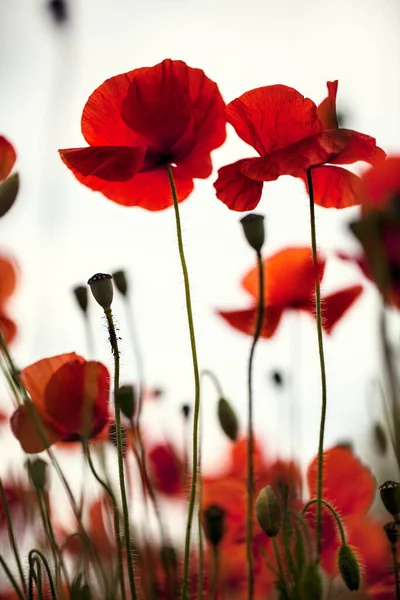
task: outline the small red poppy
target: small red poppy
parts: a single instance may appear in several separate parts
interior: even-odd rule
[[[93,190],[101,192],[112,201],[127,206],[139,206],[154,211],[165,209],[173,204],[166,165],[170,165],[173,173],[179,201],[185,200],[192,190],[194,178],[207,178],[212,172],[210,153],[224,142],[226,135],[225,105],[216,84],[206,77],[202,70],[189,67],[184,62],[167,59],[153,67],[140,68],[108,79],[90,96],[84,108],[82,118],[82,132],[90,147],[60,150],[61,158],[79,180]]]
[[[318,108],[310,99],[304,97],[294,89],[283,85],[271,85],[248,91],[227,106],[227,120],[235,129],[239,137],[255,149],[261,157],[243,159],[221,168],[215,185],[217,197],[231,209],[239,211],[253,210],[260,200],[264,182],[276,180],[282,175],[289,175],[306,180],[306,170],[313,166],[312,176],[315,203],[325,207],[342,208],[359,203],[358,177],[352,173],[335,165],[363,161],[373,164],[383,159],[386,155],[376,144],[375,138],[354,131],[339,128],[336,115],[336,98],[338,81],[328,82],[328,96]]]
[[[264,294],[264,314],[261,337],[272,338],[286,310],[299,310],[307,312],[315,316],[315,273],[311,247],[287,247],[264,260],[265,283]],[[253,337],[257,315],[258,285],[257,269],[253,269],[242,279],[242,287],[254,298],[251,306],[245,309],[218,311],[219,315],[223,317],[231,326]],[[323,326],[326,333],[330,334],[340,319],[362,292],[362,285],[355,285],[322,297]],[[319,254],[318,259],[319,280],[321,284],[323,278],[326,260]]]
[[[148,459],[149,475],[155,489],[164,495],[173,497],[184,494],[184,479],[185,471],[183,461],[178,454],[174,447],[169,443],[162,444],[158,444],[152,447],[148,454]]]
[[[21,374],[21,379],[30,394],[32,406],[25,404],[19,407],[11,417],[11,429],[26,453],[37,453],[43,451],[46,447],[45,441],[38,431],[38,420],[45,435],[48,445],[61,441],[72,442],[79,440],[82,436],[93,437],[100,433],[106,425],[108,420],[109,374],[107,369],[101,362],[87,361],[73,352],[41,360],[24,369]],[[36,412],[38,419],[34,418],[32,407]]]

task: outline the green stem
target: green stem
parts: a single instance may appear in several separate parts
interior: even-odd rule
[[[327,405],[327,392],[326,373],[323,340],[322,320],[321,297],[317,250],[314,197],[311,168],[307,169],[307,180],[309,195],[312,252],[315,276],[316,317],[321,379],[322,395],[320,427],[318,450],[317,494],[317,519],[316,532],[317,562],[319,562],[321,554],[322,532],[322,500],[323,478],[323,455],[324,439]]]
[[[13,529],[12,520],[10,512],[8,500],[6,494],[1,478],[0,479],[0,494],[3,507],[6,519],[8,533],[9,539],[13,552],[17,566],[23,589],[25,594],[27,594],[27,585],[25,579],[20,555],[19,550]]]
[[[220,398],[224,397],[223,390],[222,386],[218,378],[215,374],[214,372],[209,369],[205,369],[201,371],[201,376],[204,377],[208,377],[213,383],[216,389],[217,393]]]
[[[399,571],[399,566],[397,558],[397,543],[392,543],[391,546],[393,562],[393,569],[395,582],[396,600],[400,600],[400,592]]]
[[[213,566],[212,579],[211,592],[210,597],[211,595],[211,600],[217,600],[218,594],[218,588],[220,569],[220,561],[219,550],[218,546],[213,545]]]
[[[198,567],[199,571],[198,578],[198,600],[203,600],[204,558],[203,541],[202,518],[202,487],[203,483],[202,470],[202,426],[203,418],[201,415],[200,422],[199,447],[198,448],[198,470],[199,474],[198,489]]]
[[[43,553],[36,549],[34,549],[29,552],[28,556],[29,566],[33,571],[33,562],[38,559],[32,555],[37,554],[39,558],[40,558],[45,568],[47,575],[50,588],[51,594],[53,600],[57,600],[57,596],[55,590],[50,568],[48,564],[47,560],[43,554]]]
[[[184,281],[187,315],[192,356],[195,390],[194,414],[193,423],[193,436],[192,479],[189,500],[188,512],[186,528],[183,573],[181,593],[181,600],[186,600],[187,596],[187,589],[189,566],[191,531],[196,497],[197,479],[198,441],[198,429],[200,406],[200,378],[195,337],[191,299],[190,285],[188,271],[184,252],[178,198],[171,166],[167,164],[167,171],[173,200],[175,216],[178,246],[180,258]]]
[[[128,574],[132,600],[136,600],[137,597],[136,592],[133,565],[133,560],[127,498],[124,475],[123,452],[123,446],[121,428],[121,413],[117,398],[119,388],[120,356],[118,345],[118,340],[115,329],[111,308],[104,309],[107,322],[111,346],[114,358],[114,398],[118,463],[119,478],[122,506],[124,530],[124,536]]]
[[[246,549],[247,561],[248,583],[248,600],[252,600],[254,595],[254,579],[253,556],[253,521],[254,487],[254,472],[253,455],[254,451],[253,428],[253,395],[252,384],[253,362],[256,345],[261,333],[264,315],[264,273],[261,252],[257,250],[258,289],[259,288],[257,312],[257,317],[253,339],[250,351],[248,367],[248,442],[247,455],[248,461],[247,468],[248,472],[247,481],[247,511],[246,534]]]
[[[339,529],[341,540],[342,545],[345,545],[346,543],[345,531],[340,518],[337,512],[329,502],[321,498],[321,504],[326,506],[330,511],[333,515],[335,519]],[[319,499],[315,498],[308,501],[304,506],[301,512],[301,516],[303,517],[308,508],[313,504],[317,504],[318,507]]]
[[[272,536],[272,540],[274,552],[276,559],[278,568],[279,578],[283,587],[283,596],[286,599],[290,598],[289,597],[286,585],[285,574],[283,567],[276,538]]]
[[[25,600],[26,596],[23,594],[16,581],[12,573],[1,555],[0,556],[0,564],[3,568],[11,584],[15,591],[18,596],[19,600]]]

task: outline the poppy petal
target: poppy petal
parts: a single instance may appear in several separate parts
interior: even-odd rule
[[[336,108],[336,99],[338,87],[338,80],[331,82],[327,82],[328,95],[318,107],[317,109],[319,118],[321,122],[324,129],[338,129],[338,124]]]
[[[10,297],[13,293],[15,289],[16,285],[17,277],[16,268],[13,262],[8,258],[4,256],[0,256],[0,305],[2,305],[6,299]]]
[[[376,491],[376,482],[369,468],[363,465],[350,449],[344,446],[336,446],[324,452],[323,489],[323,497],[328,501],[344,516],[362,514],[367,512],[371,505]],[[317,493],[317,482],[318,458],[316,457],[309,466],[307,472],[307,480],[311,496],[315,497]]]
[[[17,333],[17,327],[14,321],[6,316],[5,316],[4,312],[0,312],[0,328],[6,343],[6,344],[10,344],[14,340]]]
[[[332,166],[315,167],[312,171],[312,177],[314,200],[315,204],[327,208],[332,208],[341,209],[360,204],[361,200],[361,181],[359,177],[353,173],[340,167]],[[308,191],[307,180],[304,178],[305,185]]]
[[[249,178],[242,173],[241,166],[248,161],[245,159],[223,167],[218,172],[218,178],[214,184],[216,191],[217,198],[226,204],[230,209],[238,211],[249,211],[254,209],[258,204],[261,198],[263,186],[262,182],[256,181]]]
[[[227,106],[227,115],[228,121],[235,129],[239,137],[254,148],[261,156],[275,152],[321,131],[322,127],[317,114],[317,106],[309,99],[304,97],[294,89],[283,85],[271,85],[248,91]]]
[[[248,335],[253,336],[254,334],[257,315],[257,307],[240,310],[218,311],[218,314],[234,328]],[[282,309],[273,307],[265,307],[262,327],[260,337],[265,338],[271,338],[276,331],[282,315]]]
[[[142,166],[145,154],[145,148],[141,147],[121,146],[98,146],[94,147],[68,149],[59,151],[61,158],[68,168],[72,170],[74,174],[78,173],[85,177],[92,176],[102,180],[113,182],[124,182],[132,178]]]
[[[336,130],[337,141],[342,140],[343,148],[337,154],[326,161],[332,164],[350,164],[359,161],[363,161],[374,165],[384,161],[386,155],[384,151],[376,145],[376,140],[372,137],[355,131],[343,129]],[[327,132],[327,134],[332,132]]]
[[[88,144],[94,146],[137,146],[143,145],[144,141],[141,136],[131,130],[122,119],[121,112],[121,105],[126,96],[131,82],[134,76],[147,68],[141,68],[109,78],[94,91],[89,98],[83,110],[81,125],[83,135]]]
[[[34,454],[41,452],[60,439],[58,432],[51,427],[47,425],[37,411],[37,420],[32,414],[31,409],[25,404],[17,409],[10,418],[10,424],[12,432],[19,442],[25,453]],[[38,430],[39,422],[42,432],[42,436]],[[48,443],[48,447],[44,442],[44,438]]]
[[[400,194],[400,156],[394,156],[388,158],[377,167],[369,169],[362,177],[363,187],[363,209],[371,208],[376,209],[385,209],[388,203],[396,196]]]
[[[182,494],[184,490],[184,466],[174,447],[168,443],[155,445],[150,451],[148,455],[148,464],[154,486],[160,492],[168,496],[174,496]]]
[[[340,320],[348,309],[350,308],[357,298],[361,295],[363,288],[361,285],[355,285],[324,297],[322,300],[322,305],[323,327],[326,333],[330,334],[335,326]]]
[[[16,153],[14,148],[10,142],[3,136],[0,136],[0,181],[5,180],[10,173],[15,163],[16,159]]]

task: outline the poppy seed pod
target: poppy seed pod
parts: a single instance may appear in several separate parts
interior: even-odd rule
[[[255,213],[251,213],[242,218],[240,221],[241,222],[246,239],[249,244],[258,254],[261,250],[265,240],[264,216]]]
[[[87,282],[91,289],[92,294],[99,305],[104,309],[109,309],[112,303],[113,297],[113,288],[112,277],[110,274],[98,273],[90,278]]]
[[[218,403],[218,417],[221,427],[224,432],[232,441],[236,441],[238,433],[238,422],[236,414],[231,405],[225,398],[221,397]]]
[[[301,574],[299,587],[300,597],[301,600],[322,600],[323,596],[323,586],[320,572],[317,564],[311,563],[304,567]]]
[[[279,532],[281,525],[281,512],[278,500],[271,486],[267,484],[260,492],[255,504],[255,510],[257,519],[261,529],[269,537],[275,537]]]
[[[117,289],[121,294],[124,297],[128,295],[128,284],[127,279],[125,273],[126,272],[122,270],[118,270],[112,274],[112,277],[115,285]]]
[[[389,541],[392,545],[396,545],[397,544],[400,533],[399,526],[396,522],[392,521],[390,521],[384,525],[384,530]]]
[[[87,287],[82,285],[81,286],[77,286],[73,289],[73,293],[75,297],[79,307],[85,315],[87,313],[88,303],[88,296]]]
[[[135,413],[136,404],[135,391],[134,387],[131,385],[124,385],[119,388],[116,395],[116,401],[125,417],[126,417],[130,420],[132,419]]]
[[[360,568],[358,562],[354,553],[350,546],[346,544],[340,546],[338,554],[338,566],[343,580],[349,590],[352,591],[358,590],[360,585]]]
[[[216,505],[210,505],[203,513],[203,526],[206,537],[213,546],[217,547],[222,539],[224,534],[225,518],[225,513],[223,509]]]
[[[47,462],[40,458],[32,459],[27,459],[26,465],[28,472],[30,481],[35,489],[40,492],[45,492],[47,485],[47,469],[48,467]]]
[[[400,515],[400,483],[390,480],[383,483],[379,488],[381,499],[387,511],[397,520],[399,519]]]

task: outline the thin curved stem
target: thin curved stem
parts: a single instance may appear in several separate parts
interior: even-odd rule
[[[395,583],[396,600],[400,600],[400,592],[399,571],[399,566],[397,558],[397,543],[392,543],[391,545],[393,564],[393,568]]]
[[[322,498],[323,476],[323,455],[324,439],[327,405],[327,386],[323,339],[322,320],[321,297],[320,283],[318,263],[316,233],[314,195],[311,168],[307,169],[307,180],[309,196],[312,252],[315,276],[316,317],[319,355],[320,362],[321,384],[322,391],[321,412],[318,452],[317,491],[317,519],[316,532],[317,562],[319,562],[321,554],[322,520]]]
[[[283,592],[284,596],[283,597],[285,600],[289,598],[285,580],[285,574],[278,546],[277,541],[275,537],[271,537],[272,540],[275,557],[277,562],[278,572],[278,577],[281,581],[283,588]]]
[[[184,282],[188,324],[192,356],[195,390],[195,395],[193,425],[193,447],[192,470],[192,479],[189,499],[188,514],[186,527],[184,557],[183,574],[181,593],[181,600],[186,600],[187,596],[187,585],[189,566],[191,532],[196,496],[197,480],[198,442],[198,429],[200,406],[200,377],[197,354],[192,308],[189,276],[184,252],[178,198],[171,166],[167,164],[167,171],[173,200],[175,216],[178,246]]]
[[[330,511],[333,515],[335,519],[339,529],[341,540],[342,545],[346,545],[346,540],[344,528],[340,518],[337,512],[329,502],[321,498],[321,504],[326,506]],[[304,506],[301,512],[301,516],[303,517],[308,508],[313,504],[317,504],[318,507],[319,499],[315,498],[308,501]]]
[[[212,370],[208,369],[203,369],[201,372],[201,376],[204,377],[208,377],[213,383],[220,398],[224,396],[222,386],[218,378]]]
[[[22,566],[22,564],[18,546],[15,537],[12,522],[8,501],[3,484],[0,477],[0,496],[6,519],[8,534],[12,550],[14,555],[23,589],[25,594],[27,594],[27,586]]]
[[[32,549],[28,555],[28,559],[30,568],[33,571],[32,565],[34,560],[39,560],[32,555],[36,553],[41,560],[45,568],[47,575],[50,588],[51,594],[53,600],[57,600],[57,597],[52,576],[51,571],[46,558],[41,551],[36,549]]]
[[[259,292],[258,296],[257,317],[253,339],[250,351],[248,367],[248,446],[247,450],[248,456],[247,473],[247,509],[246,532],[246,549],[247,561],[248,583],[248,600],[252,600],[254,593],[253,543],[253,515],[254,493],[254,470],[253,455],[254,451],[253,428],[253,394],[252,385],[253,363],[255,350],[262,328],[264,313],[264,273],[261,252],[257,251],[258,286]]]

